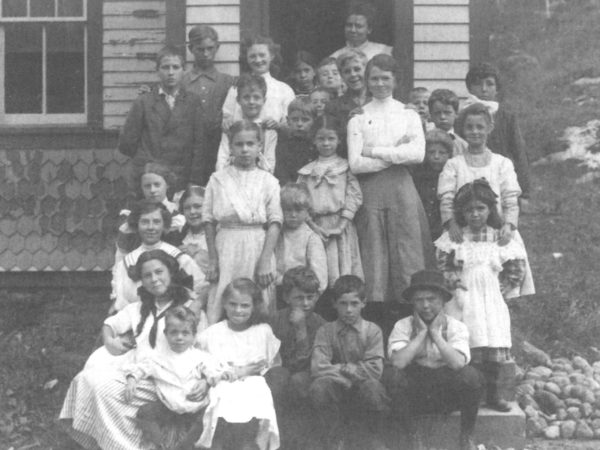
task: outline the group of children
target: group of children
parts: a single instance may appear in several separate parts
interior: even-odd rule
[[[470,95],[461,111],[457,95],[446,89],[413,89],[410,101],[421,117],[425,138],[424,163],[410,165],[410,173],[425,209],[439,271],[415,269],[411,284],[401,295],[414,306],[414,313],[396,324],[388,340],[378,325],[360,317],[367,303],[359,240],[354,220],[364,201],[360,183],[339,150],[346,145],[345,125],[326,113],[327,103],[345,92],[335,58],[329,56],[318,65],[308,52],[297,53],[289,86],[269,75],[275,47],[269,38],[255,38],[244,48],[248,71],[236,80],[215,70],[214,58],[219,46],[216,31],[203,25],[189,31],[190,49],[195,58],[195,68],[183,74],[184,58],[168,46],[157,54],[159,86],[136,100],[122,132],[119,149],[133,158],[134,176],[144,199],[122,214],[128,219],[119,229],[111,314],[134,302],[144,281],[134,271],[143,252],[160,250],[175,258],[207,315],[201,318],[182,305],[160,314],[171,353],[169,358],[152,357],[123,371],[127,399],[134,397],[139,378],[153,377],[161,404],[140,408],[138,419],[147,439],[159,447],[162,435],[156,424],[165,409],[187,417],[189,432],[178,448],[193,445],[220,449],[232,438],[243,448],[278,448],[279,424],[312,406],[314,439],[304,448],[335,448],[343,438],[342,421],[345,410],[359,413],[367,442],[362,448],[384,448],[382,426],[391,410],[410,423],[405,414],[421,412],[429,390],[439,393],[432,410],[462,409],[461,448],[474,449],[472,434],[482,385],[478,373],[486,375],[488,405],[504,412],[509,408],[494,386],[502,363],[510,360],[510,318],[505,299],[534,293],[524,245],[518,231],[519,204],[529,191],[527,161],[514,117],[496,102],[497,72],[489,65],[474,67],[466,77]],[[328,323],[314,311],[319,309],[336,311]],[[211,325],[195,340],[200,319]]]

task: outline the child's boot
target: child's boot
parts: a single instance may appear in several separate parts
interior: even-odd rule
[[[510,404],[500,396],[498,383],[501,367],[500,363],[487,361],[485,363],[486,369],[485,373],[486,379],[486,394],[487,406],[499,412],[507,412],[511,410]]]

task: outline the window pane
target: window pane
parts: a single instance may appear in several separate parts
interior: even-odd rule
[[[42,24],[5,24],[5,112],[9,114],[28,113],[42,113]]]
[[[27,15],[27,4],[26,0],[2,0],[2,17],[22,17]]]
[[[84,113],[85,77],[84,24],[80,23],[47,24],[47,113]]]
[[[83,16],[83,0],[58,0],[58,16],[63,17],[79,17]]]
[[[54,0],[30,0],[30,15],[33,17],[55,17],[55,11],[54,9],[55,5]]]

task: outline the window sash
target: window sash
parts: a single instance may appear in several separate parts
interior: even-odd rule
[[[47,66],[46,27],[42,25],[42,85],[42,113],[9,114],[5,113],[5,70],[4,72],[6,54],[5,49],[5,30],[0,22],[0,56],[2,59],[2,66],[0,69],[0,125],[48,125],[52,124],[59,125],[69,125],[86,124],[88,119],[88,33],[87,26],[84,27],[84,44],[83,42],[84,53],[83,57],[84,83],[83,90],[84,112],[80,113],[47,113],[47,79],[46,72]]]
[[[87,20],[87,0],[82,0],[82,16],[58,16],[58,0],[54,0],[54,16],[31,16],[31,0],[25,0],[27,5],[26,10],[26,16],[4,17],[2,9],[4,1],[0,0],[0,22],[18,22],[22,21],[27,22],[35,22],[56,21],[60,22],[69,21],[83,21]],[[96,2],[101,0],[92,0]]]

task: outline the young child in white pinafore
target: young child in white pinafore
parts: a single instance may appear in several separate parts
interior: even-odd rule
[[[163,204],[171,215],[171,224],[169,230],[165,230],[167,234],[166,241],[169,242],[168,233],[179,231],[185,222],[184,217],[178,213],[177,204],[169,200],[168,195],[168,191],[171,185],[174,184],[174,175],[168,168],[161,164],[153,162],[144,165],[138,184],[143,199]],[[132,251],[140,245],[140,240],[135,228],[131,227],[127,220],[131,213],[131,209],[122,209],[119,214],[121,222],[118,231],[115,258],[115,265],[124,258],[126,254]]]
[[[138,382],[145,379],[151,379],[155,386],[158,400],[141,406],[137,412],[138,426],[142,431],[145,439],[153,443],[159,448],[162,444],[164,431],[161,426],[179,424],[189,429],[173,450],[188,450],[199,437],[202,430],[203,409],[209,404],[209,388],[222,379],[226,379],[229,375],[212,355],[207,352],[194,347],[198,321],[194,313],[186,306],[176,306],[166,311],[164,333],[169,347],[155,348],[140,361],[124,368],[127,384],[125,391],[125,400],[129,403],[135,398]]]
[[[202,209],[204,200],[205,188],[193,185],[187,188],[183,193],[180,199],[180,209],[183,213],[185,218],[185,224],[181,231],[181,242],[179,246],[180,250],[192,257],[205,275],[208,269],[208,252],[204,227],[202,220]]]
[[[315,121],[313,141],[319,156],[316,160],[298,170],[298,182],[306,184],[311,195],[312,207],[312,217],[309,223],[311,227],[324,241],[327,255],[329,286],[331,287],[341,275],[355,275],[364,278],[357,234],[353,221],[355,215],[362,202],[362,193],[358,180],[350,170],[348,162],[336,153],[340,142],[339,133],[341,125],[332,116],[322,116]]]
[[[240,121],[233,124],[230,129],[230,147],[233,163],[212,175],[206,189],[202,213],[202,219],[205,225],[209,262],[207,277],[212,284],[207,307],[208,321],[212,324],[220,320],[223,312],[221,297],[225,288],[233,278],[244,277],[255,280],[262,289],[266,305],[270,308],[274,296],[275,262],[274,251],[282,221],[278,181],[269,173],[257,167],[257,161],[261,147],[261,128],[255,122]]]
[[[272,395],[263,375],[271,368],[280,365],[279,350],[280,342],[274,335],[271,328],[268,324],[260,289],[251,279],[239,278],[232,281],[227,287],[223,295],[226,319],[209,327],[200,337],[200,347],[218,359],[232,375],[229,380],[217,383],[210,391],[211,401],[204,414],[204,430],[196,446],[209,447],[214,450],[220,450],[224,448],[275,450],[279,447],[279,434]],[[230,442],[234,435],[239,442]]]
[[[446,313],[466,323],[469,331],[472,363],[485,373],[487,380],[487,401],[490,406],[501,411],[508,411],[511,407],[498,395],[497,380],[501,364],[510,361],[511,336],[510,315],[505,299],[519,296],[532,286],[529,279],[525,284],[527,255],[521,241],[513,238],[504,245],[500,245],[502,221],[497,210],[496,195],[485,180],[479,179],[460,188],[455,197],[455,221],[461,230],[462,242],[458,243],[451,240],[449,232],[445,231],[435,243],[439,267],[444,273],[449,286],[456,290],[452,300],[446,304]]]

